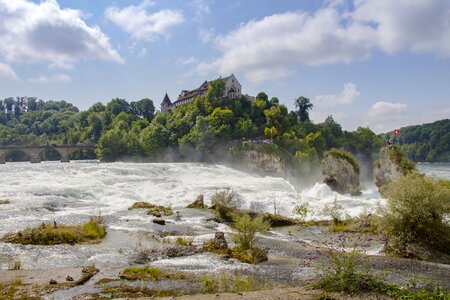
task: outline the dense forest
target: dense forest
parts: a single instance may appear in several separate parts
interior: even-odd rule
[[[0,101],[0,144],[97,144],[96,154],[101,160],[110,161],[133,157],[148,160],[212,160],[215,156],[208,155],[242,140],[271,140],[286,152],[303,161],[318,161],[329,148],[341,148],[353,153],[361,160],[373,161],[380,147],[384,142],[384,137],[378,136],[368,128],[361,127],[352,132],[346,131],[330,116],[321,123],[315,124],[309,120],[309,113],[313,106],[308,98],[300,97],[295,100],[295,111],[289,111],[276,97],[270,98],[263,92],[259,93],[253,102],[245,98],[216,100],[222,92],[223,84],[220,80],[211,84],[207,94],[166,113],[156,112],[153,101],[149,99],[129,102],[124,99],[113,99],[105,105],[100,102],[83,111],[64,101],[45,101],[26,97],[8,98]],[[407,138],[402,131],[401,139]],[[449,131],[447,126],[446,132],[447,140]],[[428,146],[434,147],[435,143]]]
[[[404,127],[400,129],[400,134],[398,137],[398,141],[401,147],[411,160],[425,162],[450,162],[450,120],[447,119],[442,120],[427,124]]]

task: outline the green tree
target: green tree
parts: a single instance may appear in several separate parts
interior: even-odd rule
[[[309,111],[313,108],[313,104],[310,101],[310,99],[302,96],[296,99],[295,100],[295,106],[297,110],[297,112],[296,112],[301,123],[302,122],[309,121]]]
[[[110,111],[112,114],[117,115],[121,113],[122,112],[129,113],[130,111],[130,105],[125,99],[115,98],[108,102],[106,106],[106,110]]]
[[[208,90],[206,97],[209,101],[220,99],[222,98],[225,92],[225,84],[223,80],[224,79],[219,78],[219,79],[214,80],[209,83]]]

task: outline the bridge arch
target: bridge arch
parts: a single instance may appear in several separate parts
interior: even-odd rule
[[[5,162],[23,162],[30,161],[30,155],[25,151],[17,149],[18,150],[11,150],[7,151],[3,154],[3,158]]]
[[[75,152],[80,151],[92,151],[95,149],[95,145],[86,144],[64,145],[48,144],[46,145],[0,145],[0,163],[6,163],[7,157],[13,152],[21,152],[28,156],[31,163],[39,163],[43,159],[57,160],[58,159],[62,162],[70,162],[70,156]]]

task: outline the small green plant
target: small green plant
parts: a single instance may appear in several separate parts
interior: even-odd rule
[[[11,282],[3,284],[0,284],[0,298],[3,299],[21,299],[16,297],[17,296],[16,293],[18,290],[18,285],[19,287],[22,283],[22,281],[20,280],[16,280]]]
[[[351,240],[344,234],[338,235],[338,248],[345,249],[351,247],[351,252],[340,251],[327,245],[326,252],[331,261],[331,264],[327,264],[327,270],[317,285],[327,291],[343,291],[352,293],[359,291],[378,291],[384,288],[386,284],[367,270],[362,271],[361,269],[357,267],[360,263],[356,264],[356,259],[358,255],[358,250],[362,241],[360,236],[355,240]]]
[[[327,205],[323,208],[322,213],[322,214],[326,216],[330,216],[334,226],[338,226],[343,224],[344,223],[344,219],[345,213],[341,204],[338,203],[337,198],[338,197],[335,197],[332,204],[331,205]]]
[[[237,207],[237,202],[236,193],[231,190],[221,191],[217,192],[213,195],[211,200],[213,209],[217,212],[218,217],[223,221],[227,222],[232,221],[233,215]]]
[[[252,219],[249,215],[246,214],[241,216],[235,215],[233,219],[235,223],[235,229],[239,232],[233,236],[233,240],[242,250],[246,250],[254,248],[254,243],[256,242],[257,238],[256,234],[265,232],[270,228],[268,223],[264,221],[262,217],[254,218],[256,219]]]
[[[269,225],[261,216],[254,219],[252,219],[249,215],[245,214],[241,216],[235,215],[233,219],[235,223],[235,229],[238,231],[237,234],[233,235],[233,240],[238,246],[232,249],[231,256],[243,262],[255,264],[267,260],[266,251],[262,249],[255,247],[255,243],[257,240],[257,234],[266,232],[270,227]]]
[[[0,205],[10,204],[11,203],[9,199],[2,199],[4,200],[0,200]]]
[[[305,221],[307,216],[310,212],[310,209],[308,203],[303,203],[299,205],[297,205],[294,209],[294,213],[299,216],[300,221],[304,222]]]
[[[156,217],[167,216],[173,215],[173,212],[171,207],[170,206],[166,206],[158,205],[147,202],[135,202],[133,205],[128,208],[128,210],[141,209],[148,209],[147,212],[148,215],[152,215]]]
[[[192,246],[193,242],[193,238],[189,238],[177,237],[176,242],[176,244],[186,246]]]
[[[129,267],[120,272],[119,276],[121,279],[132,280],[153,280],[174,279],[185,279],[185,275],[181,273],[167,273],[160,269],[148,266],[142,267]]]

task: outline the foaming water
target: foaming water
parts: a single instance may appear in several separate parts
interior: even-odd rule
[[[20,163],[10,163],[0,166],[0,199],[10,199],[10,204],[0,205],[0,236],[30,226],[37,226],[44,222],[53,222],[75,224],[84,222],[91,216],[102,215],[109,230],[106,240],[97,245],[85,245],[71,246],[65,245],[47,246],[17,245],[0,243],[0,253],[3,258],[17,258],[21,260],[23,269],[34,269],[64,266],[77,266],[88,263],[103,267],[121,267],[129,264],[129,257],[151,234],[160,230],[144,212],[128,211],[128,207],[138,201],[148,201],[156,204],[171,205],[173,209],[181,211],[181,220],[176,220],[174,216],[167,219],[165,230],[179,231],[188,226],[198,235],[213,234],[215,230],[231,231],[226,225],[207,221],[211,216],[207,211],[193,213],[183,208],[194,200],[199,194],[203,194],[206,204],[210,204],[211,195],[220,190],[233,189],[238,195],[239,207],[266,212],[275,212],[287,216],[295,216],[293,210],[298,204],[306,203],[315,214],[309,217],[316,218],[323,218],[322,209],[336,200],[348,216],[355,216],[363,211],[375,209],[378,204],[384,202],[373,184],[367,184],[361,196],[341,195],[332,191],[325,184],[317,183],[312,187],[299,190],[283,178],[253,175],[220,165],[214,165],[195,163],[117,163],[105,164],[94,161],[63,163],[55,162],[44,162],[40,164]],[[6,268],[0,258],[0,268]],[[139,234],[145,234],[144,238]]]

